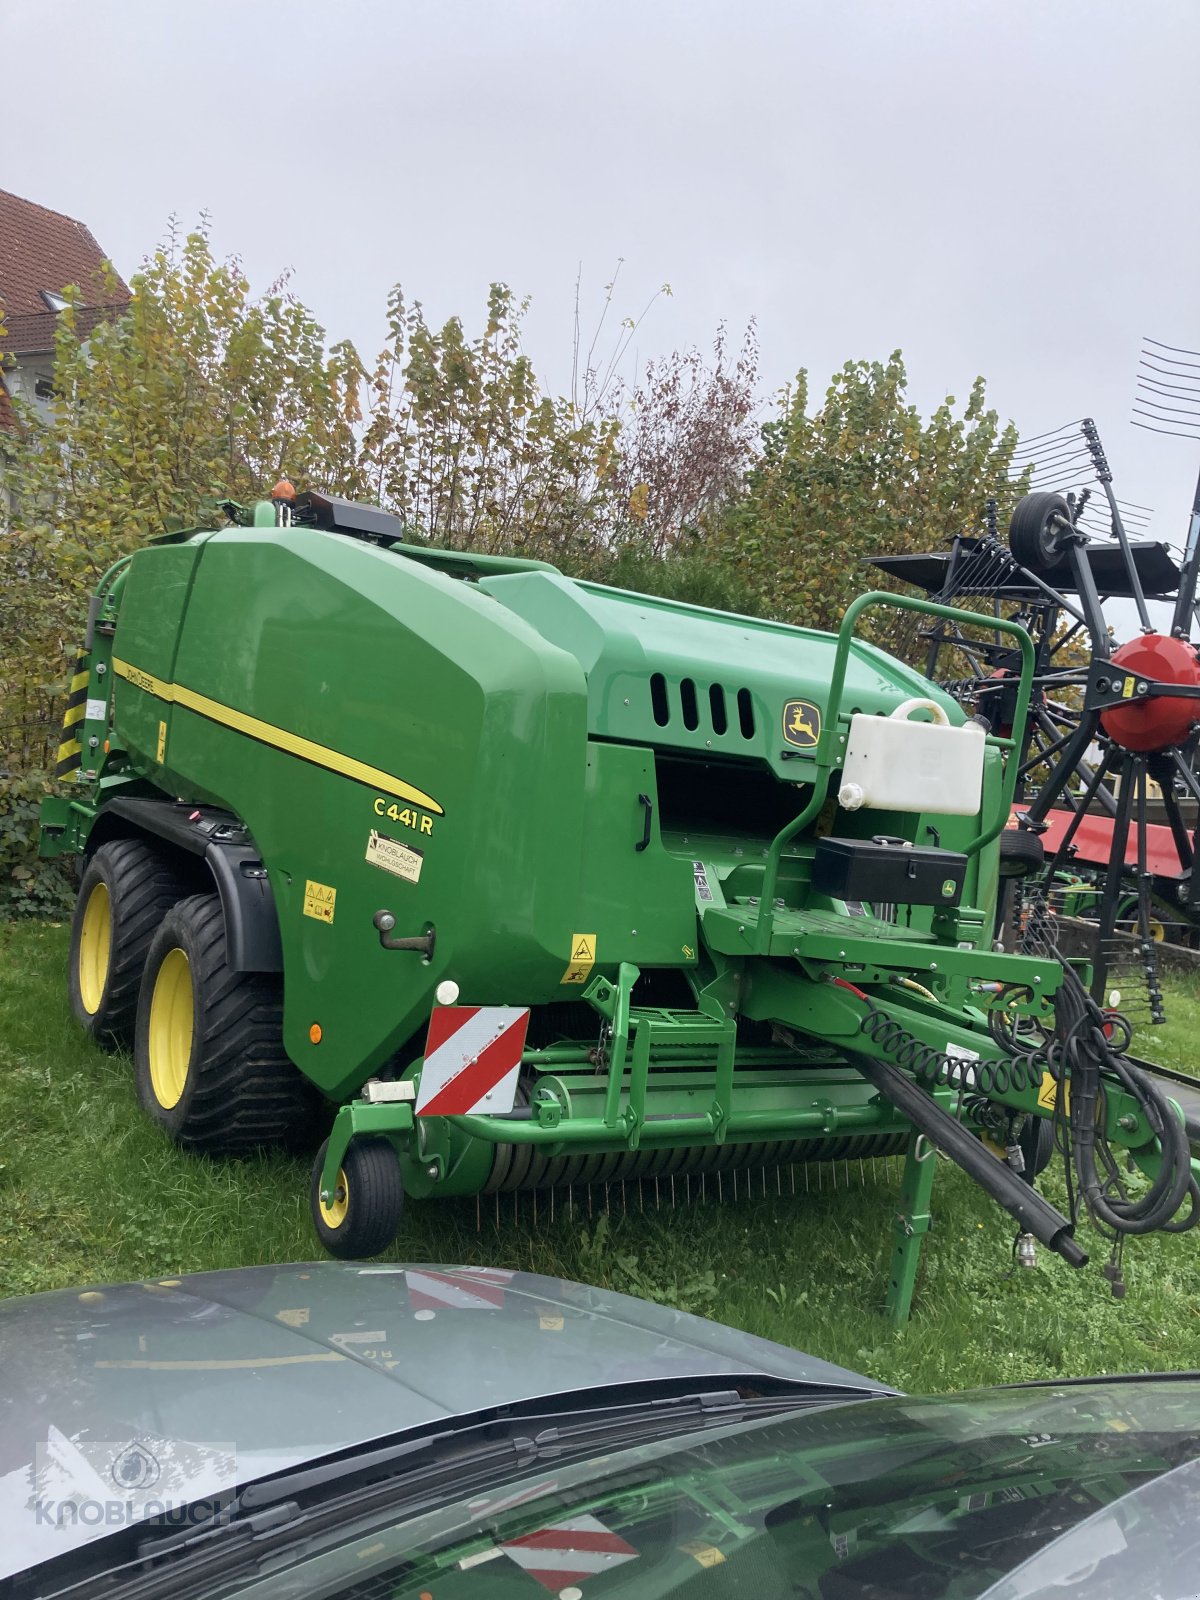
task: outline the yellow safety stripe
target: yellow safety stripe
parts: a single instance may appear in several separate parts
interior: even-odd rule
[[[58,778],[67,778],[82,764],[82,746],[72,731],[85,718],[89,674],[86,655],[80,655],[76,659],[68,689],[67,703],[62,726],[62,741],[57,751],[55,772]]]
[[[128,682],[165,702],[179,705],[221,725],[301,759],[417,805],[438,815],[444,815],[443,808],[427,794],[393,775],[212,699],[181,684],[166,682],[114,656],[112,664],[113,671]]]

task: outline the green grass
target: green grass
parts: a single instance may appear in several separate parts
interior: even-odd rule
[[[1127,1299],[1115,1303],[1099,1273],[1107,1246],[1091,1235],[1092,1265],[1076,1273],[1043,1250],[1037,1270],[1010,1276],[1013,1225],[956,1169],[942,1165],[934,1192],[935,1229],[927,1242],[915,1316],[897,1333],[882,1316],[899,1162],[807,1169],[796,1168],[796,1194],[787,1177],[748,1197],[744,1177],[734,1202],[727,1178],[719,1205],[710,1182],[705,1203],[670,1209],[665,1183],[655,1210],[652,1191],[610,1191],[611,1214],[576,1193],[573,1212],[543,1196],[505,1201],[499,1216],[490,1201],[410,1205],[393,1257],[502,1265],[595,1282],[692,1310],[866,1371],[911,1390],[941,1390],[981,1383],[1106,1371],[1200,1367],[1200,1234],[1133,1240],[1126,1252]],[[279,1157],[222,1163],[182,1156],[138,1112],[129,1058],[104,1054],[83,1040],[65,1000],[66,929],[42,924],[0,924],[0,1114],[6,1137],[0,1156],[0,1294],[309,1257],[318,1253],[308,1218],[308,1162]],[[1171,1024],[1139,1038],[1134,1048],[1184,1068],[1200,1061],[1200,995],[1175,983],[1168,999]],[[1046,1192],[1062,1203],[1053,1177]]]

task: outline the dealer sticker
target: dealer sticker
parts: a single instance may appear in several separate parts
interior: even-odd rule
[[[981,1060],[978,1052],[948,1041],[944,1055],[951,1060],[964,1063],[963,1067],[955,1067],[948,1072],[946,1082],[955,1086],[962,1084],[973,1086],[976,1081],[976,1071],[972,1064]]]
[[[373,828],[369,833],[365,858],[369,863],[413,884],[418,883],[423,863],[423,851],[382,834]]]

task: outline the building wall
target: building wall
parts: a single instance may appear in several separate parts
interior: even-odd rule
[[[5,383],[11,396],[24,402],[35,410],[43,420],[50,421],[51,399],[48,389],[53,377],[53,352],[20,355],[13,359],[13,364],[7,367],[5,373]],[[40,396],[37,391],[40,385],[46,392]]]

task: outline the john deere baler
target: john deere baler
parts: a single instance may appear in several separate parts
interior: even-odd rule
[[[45,806],[43,850],[84,856],[69,978],[76,1015],[98,1040],[131,1042],[143,1106],[183,1146],[216,1153],[290,1139],[337,1111],[312,1175],[315,1226],[335,1254],[376,1254],[393,1238],[403,1199],[855,1154],[910,1152],[891,1303],[907,1310],[937,1146],[963,1164],[1029,1234],[1081,1264],[1072,1225],[1031,1186],[1057,1118],[1081,1182],[1161,1226],[1194,1194],[1185,1129],[1174,1107],[1138,1080],[1059,962],[996,951],[993,918],[1015,770],[1008,748],[915,672],[854,636],[863,609],[887,603],[979,625],[973,615],[883,594],[856,600],[836,637],[577,582],[542,564],[413,547],[382,511],[287,489],[247,510],[227,502],[228,527],[159,539],[110,571],[94,597],[60,757],[71,795]],[[1126,1147],[1150,1177],[1149,1195],[1115,1200],[1102,1168],[1110,1145]],[[992,620],[1022,651],[1021,711],[1029,695],[1032,651],[1021,628]],[[1052,1008],[1069,983],[1069,1049]]]

